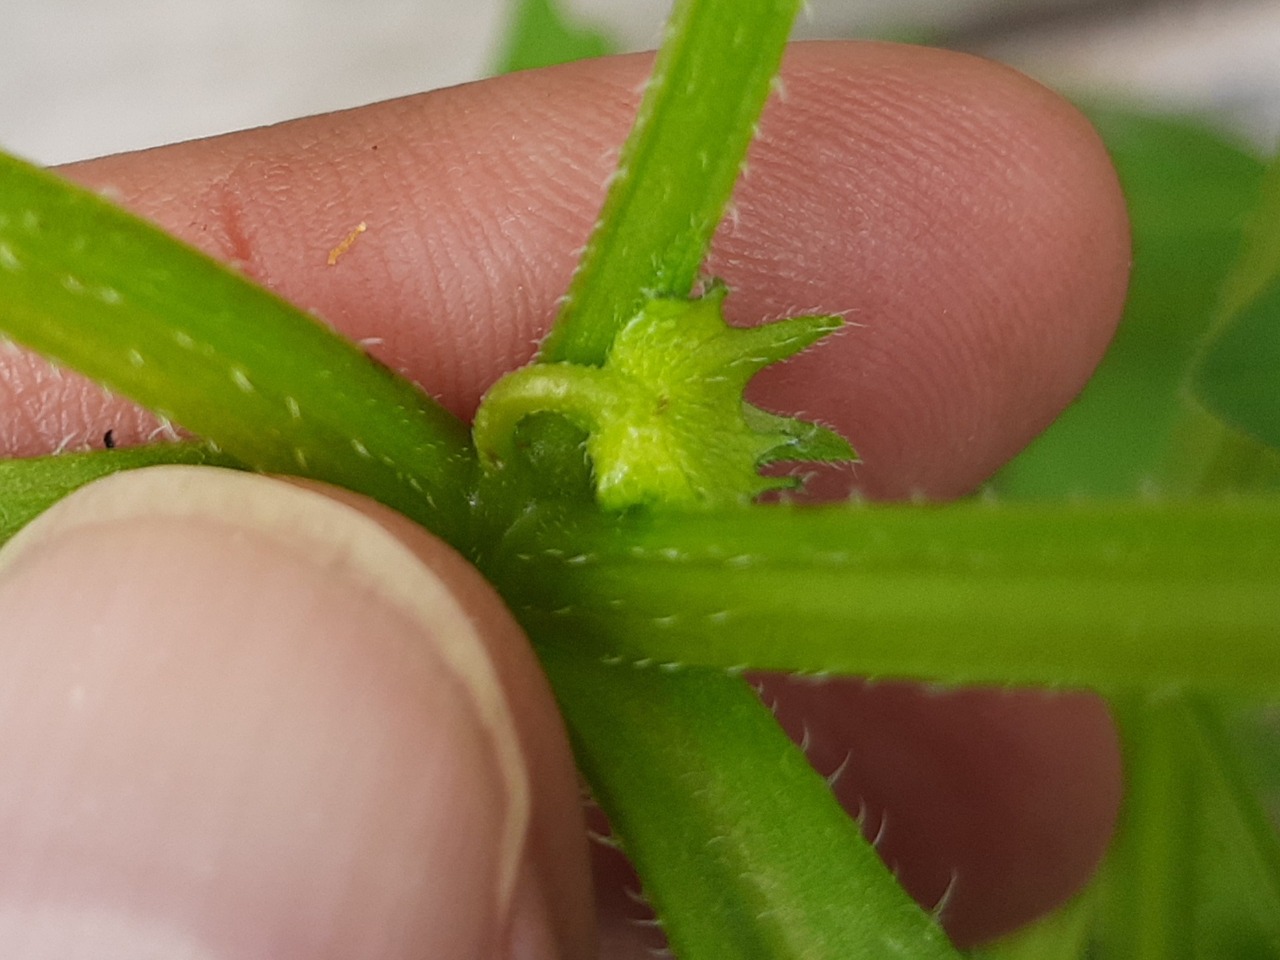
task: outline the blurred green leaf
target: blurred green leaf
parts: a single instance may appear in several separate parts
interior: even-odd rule
[[[1097,905],[1099,886],[1095,883],[1078,895],[1066,906],[1005,938],[971,951],[968,956],[972,960],[1079,960],[1088,956]]]
[[[565,14],[558,0],[516,0],[510,17],[503,51],[494,72],[501,74],[608,55],[617,51],[618,45],[602,32],[575,24],[570,16]]]
[[[1280,159],[1271,168],[1263,185],[1261,201],[1250,219],[1241,256],[1225,288],[1220,320],[1193,372],[1192,384],[1196,396],[1208,410],[1230,425],[1269,447],[1280,448]]]
[[[1231,316],[1230,321],[1211,341],[1193,374],[1195,394],[1211,412],[1249,436],[1273,448],[1280,448],[1280,279],[1279,275],[1269,288],[1246,308]]]
[[[1124,187],[1133,225],[1134,265],[1127,308],[1116,338],[1089,386],[1056,423],[998,476],[994,487],[1003,495],[1024,497],[1125,496],[1153,486],[1166,491],[1174,485],[1177,460],[1169,454],[1173,446],[1199,442],[1199,438],[1182,436],[1192,407],[1183,394],[1186,372],[1218,306],[1221,288],[1240,250],[1242,226],[1257,197],[1264,170],[1263,162],[1218,135],[1187,120],[1151,117],[1115,109],[1093,109],[1089,115],[1106,141]]]
[[[1280,279],[1280,156],[1271,163],[1261,186],[1260,199],[1245,228],[1245,242],[1238,262],[1224,290],[1223,313],[1228,317],[1246,308],[1266,294]]]
[[[1263,801],[1262,783],[1253,766],[1260,760],[1274,763],[1277,750],[1273,730],[1268,738],[1259,736],[1256,708],[1215,699],[1188,697],[1188,715],[1193,719],[1201,769],[1199,847],[1192,856],[1198,876],[1198,892],[1195,908],[1197,956],[1208,958],[1230,957],[1234,960],[1273,960],[1280,955],[1280,843]]]

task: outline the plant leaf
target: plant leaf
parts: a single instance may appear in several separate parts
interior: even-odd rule
[[[1124,739],[1127,789],[1120,824],[1094,896],[1101,908],[1091,957],[1121,960],[1215,960],[1220,957],[1271,958],[1280,947],[1280,847],[1274,829],[1238,762],[1238,746],[1226,732],[1226,704],[1195,695],[1142,695],[1132,692],[1113,703]]]
[[[1280,155],[1272,160],[1260,185],[1256,204],[1244,229],[1244,242],[1233,270],[1224,287],[1222,307],[1223,323],[1230,323],[1230,318],[1261,298],[1280,280]]]
[[[1132,224],[1134,260],[1126,311],[1114,341],[1082,395],[1033,443],[1001,471],[993,486],[1001,497],[1048,498],[1068,496],[1117,497],[1152,490],[1188,492],[1203,489],[1202,465],[1206,449],[1220,443],[1220,431],[1209,429],[1195,417],[1185,389],[1186,372],[1214,314],[1220,289],[1240,248],[1241,224],[1255,201],[1265,166],[1255,157],[1192,120],[1149,116],[1124,110],[1094,107],[1087,111],[1104,138],[1123,185]]]
[[[1240,708],[1200,696],[1185,698],[1185,708],[1194,733],[1204,783],[1200,831],[1206,836],[1204,848],[1192,854],[1198,876],[1197,939],[1200,955],[1207,958],[1256,956],[1273,958],[1280,955],[1280,844],[1275,825],[1260,797],[1258,787],[1245,772],[1239,736],[1233,736],[1231,716],[1241,714]],[[1275,733],[1270,731],[1270,758],[1274,763]],[[1256,703],[1246,712],[1257,714]]]
[[[94,195],[11,157],[0,155],[0,330],[24,344],[99,381],[215,443],[250,468],[318,478],[344,485],[395,507],[455,544],[463,544],[469,521],[467,493],[473,481],[474,461],[466,428],[447,411],[320,323],[208,258]]]
[[[1279,269],[1274,280],[1248,305],[1232,313],[1228,322],[1211,340],[1193,373],[1193,382],[1197,397],[1209,410],[1232,426],[1273,449],[1280,449],[1280,273]],[[1280,204],[1276,204],[1276,223],[1280,226]]]
[[[1091,928],[1099,899],[1096,882],[1073,898],[1071,902],[1009,936],[970,951],[968,957],[972,960],[1089,960]]]
[[[602,56],[616,52],[618,46],[602,32],[575,24],[556,0],[516,0],[511,5],[503,52],[494,73],[502,74]]]
[[[1225,287],[1219,318],[1193,372],[1192,382],[1197,398],[1213,413],[1233,427],[1274,449],[1280,449],[1280,157],[1272,163],[1261,189],[1261,197],[1247,227],[1241,256]]]

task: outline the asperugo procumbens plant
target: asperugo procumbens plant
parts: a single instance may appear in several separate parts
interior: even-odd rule
[[[1212,692],[1265,696],[1279,688],[1280,504],[1263,497],[1159,503],[804,507],[753,503],[760,492],[795,481],[760,476],[767,462],[851,459],[850,445],[824,428],[746,405],[741,390],[757,370],[817,342],[839,324],[830,317],[799,317],[747,330],[727,327],[719,309],[729,291],[700,272],[772,82],[799,0],[679,0],[602,213],[558,317],[534,364],[499,381],[485,398],[472,432],[423,394],[293,307],[98,198],[12,158],[0,159],[0,327],[11,337],[180,423],[204,441],[13,462],[0,467],[6,535],[70,489],[110,471],[175,460],[295,474],[339,484],[399,509],[464,552],[492,579],[531,635],[563,708],[582,769],[638,870],[675,953],[681,960],[956,957],[933,918],[911,901],[737,671],[744,667],[973,682],[1087,686],[1115,695],[1129,734],[1135,782],[1130,821],[1100,894],[1002,954],[1072,956],[1089,942],[1127,958],[1190,956],[1178,938],[1197,916],[1179,857],[1189,820],[1170,814],[1185,780],[1152,772],[1207,768],[1216,811],[1241,827],[1235,842],[1257,862],[1256,909],[1280,917],[1280,856],[1265,817],[1231,761]],[[1278,264],[1265,279],[1224,315],[1220,349],[1205,355],[1206,383],[1223,382],[1215,364],[1234,346],[1237,315],[1277,336],[1253,307],[1275,295]],[[1248,403],[1275,417],[1274,354]]]

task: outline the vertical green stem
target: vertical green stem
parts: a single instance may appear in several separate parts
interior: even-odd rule
[[[1102,960],[1193,960],[1195,953],[1196,855],[1200,842],[1197,817],[1201,787],[1197,771],[1194,727],[1182,696],[1154,700],[1134,694],[1111,702],[1123,737],[1126,774],[1126,795],[1117,837],[1109,858],[1104,884]]]
[[[681,960],[942,958],[954,955],[940,930],[902,891],[811,767],[742,682],[712,672],[613,671],[568,645],[546,644],[540,652],[571,729],[580,764],[636,865]],[[651,296],[687,297],[693,290],[714,231],[724,212],[778,66],[800,0],[678,0],[650,83],[598,223],[553,329],[541,348],[540,361],[601,365],[617,334]],[[564,448],[560,458],[567,464],[582,457],[577,449]]]
[[[617,330],[652,296],[687,296],[696,282],[712,236],[723,215],[777,69],[800,0],[677,0],[634,128],[622,151],[617,174],[554,328],[542,346],[541,360],[601,364]]]

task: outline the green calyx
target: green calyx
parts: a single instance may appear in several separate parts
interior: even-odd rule
[[[618,333],[601,367],[564,363],[533,364],[505,376],[486,395],[474,421],[474,440],[484,465],[495,470],[515,454],[515,429],[522,419],[537,413],[557,413],[588,433],[587,452],[592,461],[597,499],[606,510],[640,505],[691,506],[749,502],[766,491],[799,486],[798,478],[761,476],[760,467],[776,461],[852,462],[857,456],[843,437],[817,424],[767,413],[744,401],[743,392],[750,379],[764,367],[803,350],[842,325],[836,316],[803,316],[746,329],[730,327],[722,317],[726,287],[715,283],[701,299],[653,299]]]

